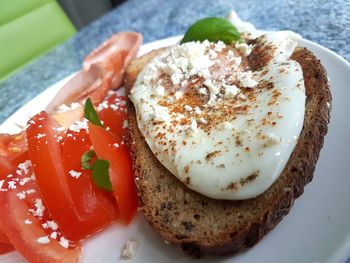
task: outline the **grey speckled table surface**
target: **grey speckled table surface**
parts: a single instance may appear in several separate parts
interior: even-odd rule
[[[262,1],[258,0],[234,1],[225,0],[207,1],[194,0],[190,1],[130,0],[120,6],[80,31],[77,35],[32,63],[19,72],[0,84],[0,124],[4,120],[23,104],[48,87],[63,78],[79,69],[84,56],[115,32],[123,30],[133,30],[141,32],[147,42],[175,35],[182,34],[191,23],[200,18],[208,16],[226,16],[230,9],[235,9],[240,17],[255,24],[257,28],[268,29],[288,29],[298,32],[306,38],[318,43],[336,52],[349,61],[350,57],[350,0],[337,0],[333,1],[325,0],[287,0],[283,1],[271,0]]]

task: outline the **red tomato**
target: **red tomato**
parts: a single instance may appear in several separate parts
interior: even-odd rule
[[[117,219],[117,213],[114,199],[111,194],[96,187],[92,180],[91,171],[82,169],[81,160],[82,155],[87,151],[90,150],[91,144],[90,137],[85,129],[81,129],[80,131],[74,131],[68,130],[64,138],[63,153],[63,163],[65,170],[64,174],[68,184],[68,188],[70,192],[80,221],[85,231],[91,234],[96,232]]]
[[[19,173],[13,172],[10,177],[6,177],[2,185],[0,193],[0,204],[1,208],[0,225],[8,237],[15,248],[30,262],[46,263],[53,262],[78,262],[81,251],[79,247],[73,247],[65,248],[64,240],[60,230],[54,226],[54,222],[48,211],[42,202],[42,196],[40,195],[30,163],[26,162],[25,166],[18,166]]]
[[[41,112],[30,120],[26,131],[29,153],[33,166],[39,188],[44,201],[51,214],[60,227],[65,236],[71,240],[79,240],[89,235],[79,222],[79,218],[68,186],[67,177],[64,176],[65,170],[63,165],[62,150],[58,137],[55,131],[58,127],[57,123],[45,112]]]
[[[0,255],[8,253],[14,250],[14,247],[12,245],[8,244],[0,243]]]
[[[129,134],[128,133],[127,110],[126,102],[127,102],[126,97],[122,96],[112,95],[112,96],[100,104],[99,107],[100,110],[98,114],[100,118],[103,122],[105,127],[109,127],[111,132],[115,133],[124,139],[128,139]]]
[[[9,135],[11,134],[0,134],[0,156],[6,158],[12,159],[16,157],[22,153],[27,149],[26,142],[25,133],[23,132],[19,134]]]
[[[23,131],[22,133],[13,135],[5,134],[0,134],[0,179],[14,169],[14,168],[18,163],[22,162],[28,158],[27,155],[28,155],[27,150],[25,134]]]
[[[11,243],[7,236],[3,230],[0,230],[0,243],[11,244]]]
[[[102,128],[89,123],[89,134],[98,158],[110,161],[109,173],[115,199],[116,199],[121,217],[127,224],[130,223],[137,210],[138,204],[136,189],[133,178],[133,171],[131,155],[129,150],[120,137]]]

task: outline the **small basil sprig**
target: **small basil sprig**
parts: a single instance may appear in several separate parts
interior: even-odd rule
[[[86,119],[87,119],[93,124],[98,126],[103,127],[103,126],[100,120],[92,102],[90,98],[88,98],[85,103],[84,111],[84,115]]]
[[[110,192],[112,191],[112,186],[109,175],[109,161],[101,159],[96,159],[93,164],[92,167],[92,177],[94,181],[94,182],[98,187]]]
[[[238,30],[227,20],[223,18],[213,17],[209,17],[200,20],[193,24],[187,31],[180,43],[181,44],[188,42],[194,41],[198,41],[203,42],[201,41],[207,40],[211,42],[215,42],[222,41],[227,44],[231,44],[232,42],[240,40],[240,34]]]
[[[112,191],[112,185],[110,181],[109,172],[109,161],[96,158],[92,165],[91,162],[92,160],[97,157],[96,152],[92,150],[89,150],[82,155],[81,160],[81,164],[83,169],[88,170],[92,170],[92,178],[97,187],[101,188],[107,191]],[[86,119],[87,119],[93,124],[98,126],[103,127],[103,126],[100,120],[92,102],[90,98],[88,98],[85,103],[84,111],[84,115]]]
[[[82,155],[81,160],[81,164],[83,169],[86,170],[91,170],[92,168],[91,161],[92,159],[97,157],[96,154],[96,152],[92,150],[90,150],[86,152]]]

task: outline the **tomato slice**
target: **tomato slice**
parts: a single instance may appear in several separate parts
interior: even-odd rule
[[[21,133],[12,135],[8,134],[0,134],[0,156],[8,159],[12,159],[16,157],[22,153],[27,149],[26,142],[25,133],[23,132]]]
[[[15,250],[13,246],[9,244],[0,243],[0,255],[2,255],[10,252],[14,250]]]
[[[130,223],[136,212],[138,205],[138,201],[136,191],[136,187],[133,178],[133,172],[132,161],[129,149],[128,148],[120,137],[113,133],[102,128],[89,123],[89,133],[92,143],[97,155],[101,159],[108,160],[110,163],[109,173],[115,199],[116,199],[121,217],[126,224]]]
[[[0,230],[0,243],[8,244],[12,244],[11,243],[7,236],[3,230]]]
[[[111,194],[96,187],[92,180],[91,171],[82,169],[81,162],[81,158],[84,153],[89,150],[92,144],[86,129],[79,129],[79,128],[74,131],[68,130],[64,138],[63,153],[63,163],[65,170],[64,174],[66,178],[71,195],[80,221],[85,231],[92,234],[102,229],[102,228],[116,220],[117,214],[115,200]]]
[[[60,141],[55,131],[59,128],[57,123],[45,112],[41,112],[30,120],[26,131],[29,153],[33,166],[39,188],[44,201],[51,214],[60,227],[65,236],[71,240],[79,240],[86,237],[87,233],[80,224],[76,209],[70,193],[66,176],[64,176],[65,170],[63,166],[62,150]]]
[[[1,208],[0,225],[10,240],[13,245],[25,258],[31,262],[45,263],[52,262],[78,262],[81,252],[80,246],[70,246],[69,241],[65,239],[42,202],[42,197],[40,194],[30,162],[28,161],[22,164],[2,181],[0,189],[0,204]],[[17,169],[20,173],[16,173]]]
[[[99,111],[98,115],[101,120],[104,124],[104,126],[109,128],[111,132],[115,133],[127,141],[129,136],[128,132],[127,109],[127,100],[125,96],[113,95],[101,103],[98,107]]]
[[[27,150],[25,134],[23,131],[22,133],[13,135],[5,134],[0,134],[0,179],[5,176],[19,163],[27,159]]]

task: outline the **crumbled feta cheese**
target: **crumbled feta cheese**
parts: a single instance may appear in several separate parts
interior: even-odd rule
[[[69,247],[69,241],[63,237],[61,237],[59,242],[62,247],[67,248]]]
[[[185,105],[184,108],[186,111],[192,111],[193,109],[191,106],[187,105]]]
[[[24,222],[24,224],[28,225],[33,223],[32,222],[32,221],[28,219],[27,218]]]
[[[226,46],[224,43],[225,42],[219,41],[215,44],[214,50],[217,52],[221,52]]]
[[[198,126],[196,120],[193,120],[192,119],[191,124],[187,130],[187,134],[189,135],[193,135],[197,133],[198,133]]]
[[[242,100],[246,100],[247,98],[243,93],[239,93],[237,96],[237,98]]]
[[[50,239],[46,236],[42,237],[41,237],[37,239],[37,243],[42,244],[49,244],[50,243]]]
[[[250,55],[250,54],[252,50],[252,46],[250,45],[245,44],[247,43],[242,43],[236,42],[235,47],[243,56],[247,56]]]
[[[184,93],[180,91],[176,91],[178,92],[175,92],[175,100],[179,100],[181,97],[182,99],[182,97]]]
[[[35,138],[40,139],[46,136],[46,134],[45,134],[40,133],[35,136],[37,137]]]
[[[36,209],[35,210],[33,209],[29,209],[30,213],[31,211],[33,215],[38,217],[42,217],[45,210],[45,206],[43,204],[42,200],[39,198],[38,197],[35,201],[34,205]]]
[[[237,79],[240,83],[242,87],[247,88],[254,88],[258,83],[257,81],[253,79],[253,75],[252,71],[248,71],[244,72],[237,72]]]
[[[88,123],[87,119],[82,120],[84,121],[76,121],[72,124],[70,125],[69,130],[75,132],[81,132],[79,131],[83,129],[86,130],[88,129]]]
[[[203,95],[207,95],[207,89],[203,87],[198,89],[198,93]]]
[[[198,122],[202,123],[203,124],[207,124],[207,121],[202,117],[200,118],[199,118]]]
[[[122,128],[125,129],[129,127],[128,120],[125,120],[124,119],[123,124]]]
[[[80,179],[78,178],[80,177],[82,173],[81,172],[73,171],[75,170],[70,170],[69,173],[70,176],[76,179]]]
[[[72,103],[68,106],[65,104],[60,105],[58,108],[58,112],[65,112],[76,109],[77,108],[81,107],[81,104],[79,103],[74,102]]]
[[[201,114],[201,111],[199,107],[197,105],[194,109],[195,114]]]
[[[56,239],[58,234],[57,233],[56,231],[55,231],[51,233],[50,236],[52,239]]]
[[[18,167],[20,169],[25,173],[28,173],[28,169],[32,164],[30,160],[26,160],[25,162],[19,164]]]
[[[220,88],[219,86],[214,84],[210,79],[206,79],[208,80],[205,80],[203,84],[207,87],[208,87],[208,88],[210,92],[215,94],[216,95],[220,92]]]
[[[15,181],[9,181],[8,184],[8,189],[16,189],[16,186],[15,183],[16,185]]]
[[[130,240],[126,242],[122,251],[121,256],[122,259],[132,259],[136,254],[138,246],[138,242],[134,240]]]
[[[217,58],[217,54],[214,50],[210,49],[208,50],[210,51],[208,51],[210,59],[212,59],[212,60],[216,58]]]
[[[49,228],[50,228],[55,231],[56,230],[58,229],[58,226],[56,222],[54,221],[47,221],[46,223],[48,227]]]
[[[27,190],[26,192],[28,195],[36,192],[36,190],[32,189]]]
[[[16,194],[17,197],[21,200],[25,199],[26,195],[25,191],[23,191],[21,192]]]
[[[108,102],[109,101],[107,101],[106,100],[102,102],[98,105],[97,110],[97,111],[101,111],[108,108],[109,107]]]
[[[166,108],[164,107],[157,106],[153,106],[153,120],[157,122],[166,122],[170,120],[170,116]]]
[[[115,148],[119,148],[119,144],[118,143],[114,143],[113,145]]]
[[[165,88],[162,86],[160,85],[156,87],[155,92],[156,95],[162,97],[165,95]]]
[[[26,178],[22,178],[19,182],[20,185],[22,186],[26,184],[27,183],[32,180],[30,177],[24,177]]]
[[[239,92],[240,94],[240,89],[238,88],[234,85],[229,85],[223,84],[224,90],[224,97],[227,98],[231,98],[235,97]]]
[[[211,93],[210,92],[210,96],[208,101],[206,105],[209,107],[213,107],[216,103],[217,99],[217,96],[215,94]]]
[[[60,127],[56,128],[56,131],[59,132],[64,132],[65,130],[65,128],[63,127]]]

